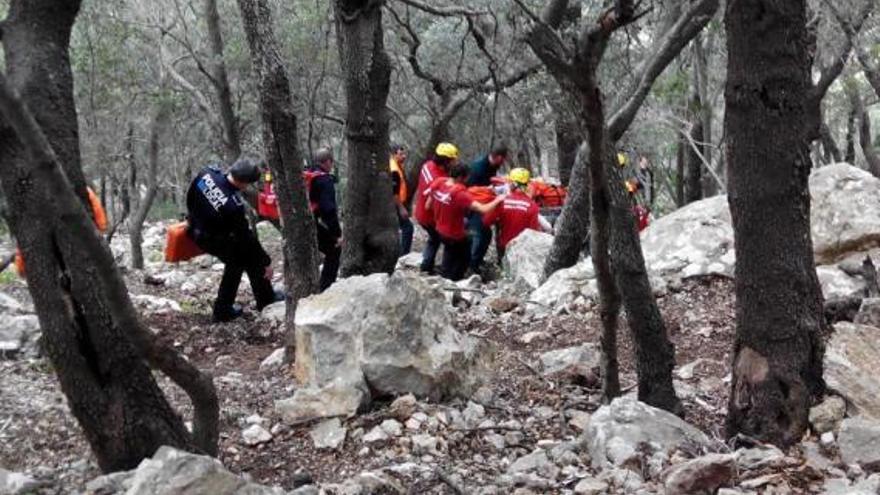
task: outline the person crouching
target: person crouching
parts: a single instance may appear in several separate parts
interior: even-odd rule
[[[226,173],[213,166],[204,167],[193,180],[188,190],[186,198],[189,222],[188,234],[201,249],[224,262],[224,269],[217,296],[213,306],[213,319],[217,322],[229,321],[241,315],[242,310],[235,300],[242,276],[246,272],[251,285],[258,310],[272,303],[283,299],[283,294],[275,292],[271,284],[272,272],[271,259],[251,229],[245,213],[245,203],[240,194],[241,190],[256,182],[261,175],[257,160],[250,158],[239,158]]]

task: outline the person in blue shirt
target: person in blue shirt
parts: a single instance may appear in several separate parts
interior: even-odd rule
[[[250,227],[246,216],[245,203],[239,192],[257,181],[261,175],[257,160],[245,157],[236,161],[226,174],[214,166],[205,167],[196,176],[189,187],[186,198],[189,226],[187,233],[202,250],[218,258],[225,265],[217,297],[213,306],[213,320],[224,323],[242,315],[242,309],[235,301],[243,272],[247,272],[258,310],[273,302],[283,299],[283,294],[275,292],[271,284],[272,272],[271,260]]]
[[[316,222],[318,249],[324,256],[319,285],[321,293],[336,281],[341,259],[342,233],[338,217],[335,187],[335,177],[331,175],[334,165],[334,158],[331,150],[327,148],[321,148],[315,153],[314,164],[306,173],[309,178],[309,197],[310,207]]]
[[[472,162],[466,183],[467,187],[478,186],[488,187],[492,185],[491,179],[495,176],[504,164],[508,156],[508,147],[502,143],[497,143],[488,154]],[[482,275],[482,264],[492,240],[492,228],[484,225],[482,215],[477,212],[471,212],[468,217],[468,233],[471,244],[470,270],[475,274]]]

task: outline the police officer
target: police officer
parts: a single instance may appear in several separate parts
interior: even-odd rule
[[[249,226],[245,212],[245,204],[239,192],[259,179],[260,170],[256,160],[244,156],[236,161],[226,174],[218,168],[209,166],[202,169],[191,183],[187,193],[187,206],[189,221],[188,233],[195,243],[206,252],[219,258],[225,265],[217,296],[213,308],[213,320],[219,322],[230,321],[242,314],[242,308],[234,303],[243,272],[248,274],[258,310],[271,303],[283,299],[283,294],[275,293],[271,284],[272,270],[270,258]]]

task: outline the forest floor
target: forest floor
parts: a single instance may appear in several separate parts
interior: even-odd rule
[[[182,312],[146,316],[147,323],[201,368],[213,374],[222,400],[220,461],[233,472],[246,474],[258,482],[292,489],[304,472],[319,482],[337,482],[363,471],[412,461],[412,457],[391,442],[366,446],[351,433],[362,428],[365,432],[389,417],[388,403],[374,403],[369,411],[344,421],[350,435],[338,450],[317,450],[309,434],[311,425],[292,427],[282,424],[273,411],[275,401],[291,397],[296,386],[289,368],[260,371],[260,362],[282,345],[282,335],[252,313],[232,323],[212,324],[209,315],[213,292],[191,297],[160,286],[145,284],[142,272],[127,272],[128,289],[134,294],[149,294],[182,301]],[[598,341],[599,325],[594,307],[583,307],[565,314],[539,316],[521,306],[504,318],[493,318],[469,309],[458,309],[457,330],[491,341],[497,349],[491,398],[483,401],[485,416],[499,426],[514,419],[523,425],[520,436],[508,439],[507,449],[499,451],[488,444],[482,429],[446,433],[446,454],[441,460],[422,456],[423,466],[398,470],[412,493],[445,493],[441,477],[414,476],[412,471],[428,467],[444,473],[458,473],[471,487],[491,485],[512,459],[531,452],[540,441],[574,439],[580,431],[567,420],[573,410],[592,412],[601,405],[597,383],[581,376],[540,376],[534,364],[543,352]],[[0,361],[0,466],[13,471],[25,471],[57,480],[57,485],[76,490],[99,473],[85,440],[68,409],[47,359]],[[676,385],[685,406],[688,420],[714,438],[723,438],[723,424],[729,385],[727,376],[734,327],[733,282],[721,277],[689,280],[657,300],[675,348],[677,367],[701,360],[692,373],[677,369]],[[625,318],[621,318],[619,346],[623,387],[633,390],[635,378],[634,348]],[[242,430],[251,422],[259,422],[274,435],[270,442],[251,447],[243,443]],[[164,377],[159,381],[186,418],[192,412],[185,394]],[[429,415],[451,408],[465,409],[468,403],[420,404],[418,408]],[[0,291],[19,298],[26,290],[21,281],[5,280]],[[540,331],[528,344],[522,335]],[[242,298],[249,298],[249,289],[242,283]],[[269,246],[277,254],[278,244]]]

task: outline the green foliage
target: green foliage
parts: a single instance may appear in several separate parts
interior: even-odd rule
[[[690,83],[689,74],[685,71],[679,70],[665,75],[658,79],[654,85],[652,92],[653,96],[663,103],[672,106],[678,104],[686,97]]]
[[[2,272],[0,272],[0,286],[3,286],[16,283],[19,278],[13,266],[9,266]]]

